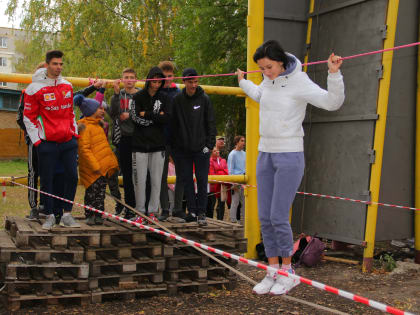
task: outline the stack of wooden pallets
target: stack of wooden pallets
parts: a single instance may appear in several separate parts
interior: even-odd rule
[[[211,287],[231,289],[235,286],[236,276],[226,268],[217,264],[207,256],[184,244],[121,222],[108,221],[102,226],[89,226],[79,217],[80,229],[70,229],[56,226],[50,232],[42,229],[42,221],[30,221],[16,217],[6,217],[5,230],[0,231],[0,281],[6,284],[1,296],[8,310],[16,310],[28,302],[40,301],[49,304],[55,304],[63,302],[80,303],[97,303],[111,298],[125,299],[162,294],[175,295],[179,292],[205,292]],[[200,227],[195,223],[178,224],[164,223],[167,227],[183,237],[237,254],[246,251],[246,241],[243,237],[243,228],[238,225],[209,219],[208,227]],[[230,265],[234,263],[218,256]]]

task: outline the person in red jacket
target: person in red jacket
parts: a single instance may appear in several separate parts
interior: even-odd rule
[[[73,110],[73,86],[61,76],[63,65],[63,53],[58,50],[53,50],[46,53],[46,68],[38,69],[33,76],[31,84],[27,87],[24,99],[24,116],[23,120],[28,134],[33,145],[37,147],[38,155],[41,186],[48,193],[53,193],[53,182],[54,174],[57,163],[61,164],[64,169],[63,180],[65,184],[63,198],[73,201],[75,196],[78,181],[77,164],[78,138],[77,127]],[[49,230],[57,223],[53,211],[53,201],[51,197],[46,196],[44,202],[44,210],[47,216],[42,228]],[[64,207],[64,212],[59,225],[74,228],[80,226],[71,215],[72,204],[66,203]]]
[[[218,201],[217,217],[219,220],[223,220],[223,218],[225,207],[225,202],[221,200],[221,184],[210,184],[210,192],[208,198],[208,202],[206,212],[206,217],[213,218],[215,204],[217,199]],[[225,159],[220,157],[220,151],[215,147],[214,147],[210,158],[209,175],[228,175],[228,167]]]

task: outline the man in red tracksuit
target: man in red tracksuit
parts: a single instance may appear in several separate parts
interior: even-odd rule
[[[28,134],[33,145],[37,147],[41,186],[48,193],[53,193],[53,181],[56,164],[60,163],[63,167],[65,172],[62,179],[65,183],[63,198],[73,201],[75,196],[78,181],[77,164],[77,152],[78,148],[77,141],[78,136],[73,107],[73,86],[61,76],[63,64],[63,52],[55,50],[46,53],[46,61],[47,67],[37,70],[33,76],[32,82],[26,90],[24,101],[24,116],[23,120]],[[47,217],[42,227],[49,230],[56,224],[53,209],[53,202],[52,198],[45,196],[44,209]],[[59,222],[61,226],[76,228],[80,226],[71,215],[72,204],[66,203],[64,209],[64,214]]]

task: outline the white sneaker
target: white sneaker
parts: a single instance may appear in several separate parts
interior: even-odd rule
[[[271,287],[270,292],[271,295],[281,295],[286,294],[292,289],[300,283],[300,281],[298,280],[292,279],[292,278],[280,275],[277,275],[277,277],[275,281],[275,284]]]
[[[275,283],[275,279],[274,276],[267,273],[267,274],[263,280],[259,283],[254,286],[253,291],[255,293],[259,295],[265,294],[269,293],[271,289]]]

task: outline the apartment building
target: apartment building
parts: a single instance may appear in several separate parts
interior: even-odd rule
[[[0,141],[1,145],[0,155],[0,159],[17,158],[26,157],[27,153],[25,142],[23,140],[23,134],[16,123],[16,114],[19,104],[21,91],[17,83],[4,82],[0,82]],[[26,32],[21,30],[12,28],[0,27],[0,72],[7,73],[15,73],[14,64],[19,57],[19,55],[16,51],[16,42],[25,38]]]

